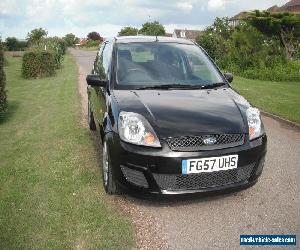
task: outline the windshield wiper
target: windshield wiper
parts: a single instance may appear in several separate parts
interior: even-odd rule
[[[214,83],[201,86],[202,89],[209,89],[219,87],[227,84],[224,82],[217,82],[219,83]]]
[[[171,89],[209,89],[225,85],[227,83],[223,82],[218,82],[220,83],[215,83],[204,85],[195,85],[177,84],[166,84],[158,85],[146,86],[135,89],[137,90],[156,89],[166,89],[164,90]]]
[[[198,88],[202,88],[202,86],[191,85],[179,84],[163,84],[161,85],[146,86],[142,87],[136,89],[138,90],[153,89],[189,89]]]

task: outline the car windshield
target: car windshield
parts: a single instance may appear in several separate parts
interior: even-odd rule
[[[139,43],[117,44],[116,49],[117,58],[116,65],[116,77],[117,83],[115,87],[119,89],[156,88],[168,86],[185,87],[199,87],[212,86],[215,84],[221,84],[224,80],[214,65],[200,48],[195,45],[172,43],[165,43],[153,42],[151,43]]]

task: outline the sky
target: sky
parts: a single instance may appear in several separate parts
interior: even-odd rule
[[[68,33],[72,33],[79,37],[85,37],[90,31],[98,31],[102,37],[111,37],[117,35],[121,28],[125,26],[131,26],[139,28],[144,22],[157,20],[164,25],[167,32],[172,33],[175,28],[202,29],[212,24],[215,17],[233,16],[241,11],[258,9],[263,10],[275,5],[281,6],[289,0],[183,0],[77,0],[0,0],[0,36],[4,39],[12,36],[23,40],[31,29],[42,27],[48,31],[48,36],[63,36]]]

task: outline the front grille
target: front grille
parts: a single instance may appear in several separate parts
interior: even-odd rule
[[[205,149],[219,149],[227,147],[232,147],[242,145],[244,142],[245,137],[244,134],[215,134],[211,135],[207,135],[191,136],[175,137],[167,138],[166,140],[169,146],[172,150],[185,151],[191,151]],[[204,141],[208,138],[214,138],[216,142],[211,145],[206,145]]]
[[[154,178],[159,186],[162,190],[185,190],[202,189],[223,186],[243,181],[249,178],[254,167],[255,163],[249,165],[230,170],[220,171],[208,173],[204,173],[184,175],[180,174],[153,174]]]
[[[148,188],[148,183],[143,173],[140,171],[135,170],[122,165],[121,164],[121,169],[127,181],[128,181],[133,184],[141,187]]]

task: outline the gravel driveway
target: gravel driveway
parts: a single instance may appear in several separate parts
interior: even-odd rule
[[[165,239],[170,249],[244,249],[239,244],[239,234],[297,234],[299,238],[300,228],[300,143],[300,131],[267,117],[263,117],[264,122],[268,136],[268,152],[264,171],[258,183],[249,189],[235,193],[210,197],[201,197],[182,200],[174,199],[165,201],[157,200],[146,201],[125,195],[127,206],[133,206],[145,216],[153,219],[159,229],[157,233]],[[88,52],[76,50],[71,50],[81,70],[81,83],[85,88],[84,75],[90,71],[93,60],[96,52]],[[86,103],[86,98],[81,99]]]

